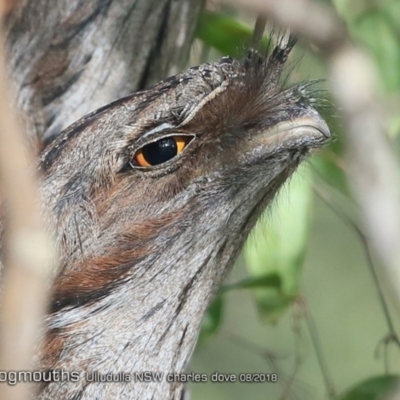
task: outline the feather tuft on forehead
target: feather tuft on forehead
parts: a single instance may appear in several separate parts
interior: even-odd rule
[[[240,60],[235,60],[229,57],[223,57],[221,61],[204,64],[190,69],[202,77],[197,77],[199,86],[205,89],[203,98],[192,106],[189,101],[181,115],[182,121],[180,126],[185,127],[203,126],[207,129],[227,130],[254,127],[265,128],[291,116],[295,117],[310,101],[312,94],[313,82],[285,87],[285,83],[281,79],[283,69],[290,53],[297,40],[292,34],[288,33],[276,38],[274,46],[269,45],[266,54],[254,49],[248,50],[246,55]],[[208,77],[212,76],[212,80]]]

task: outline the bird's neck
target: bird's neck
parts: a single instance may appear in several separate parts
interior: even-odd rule
[[[46,355],[51,364],[45,368],[83,372],[78,382],[51,383],[44,387],[40,398],[61,398],[61,391],[68,391],[72,396],[82,392],[82,399],[96,398],[143,399],[151,398],[178,399],[183,385],[179,382],[169,381],[167,374],[183,372],[195,346],[202,318],[213,295],[233,261],[234,254],[229,251],[229,257],[225,258],[226,242],[220,243],[204,232],[197,231],[194,238],[189,232],[184,232],[183,241],[175,240],[171,246],[166,246],[162,254],[150,263],[148,257],[135,265],[119,284],[105,297],[82,306],[63,309],[50,317],[53,337],[47,351],[55,353]],[[160,382],[137,382],[135,373],[161,372]],[[88,382],[87,379],[100,379],[108,374],[117,380],[130,374],[132,381],[119,383],[111,382]]]

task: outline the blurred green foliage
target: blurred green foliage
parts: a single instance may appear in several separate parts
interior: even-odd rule
[[[252,36],[252,29],[240,23],[235,19],[223,14],[205,10],[200,16],[197,25],[195,35],[207,45],[217,50],[224,55],[229,55],[233,57],[237,57],[241,55],[242,49],[250,40]]]
[[[339,398],[339,400],[377,400],[382,399],[383,396],[389,394],[394,387],[399,384],[399,376],[384,375],[382,376],[374,377],[362,382],[352,389],[342,397]]]
[[[201,335],[201,344],[208,336],[217,333],[223,322],[223,307],[225,294],[229,291],[246,289],[252,291],[261,321],[268,322],[277,322],[288,308],[299,295],[302,272],[313,209],[313,176],[323,180],[328,188],[339,191],[344,198],[350,199],[346,176],[346,166],[344,160],[344,138],[340,112],[333,106],[322,108],[321,112],[327,120],[335,138],[329,146],[314,157],[310,165],[298,172],[284,190],[291,194],[284,199],[279,198],[274,207],[274,214],[270,215],[267,211],[254,230],[244,252],[244,257],[248,274],[247,278],[223,287],[205,318]],[[395,104],[399,105],[400,73],[400,0],[328,0],[323,2],[334,6],[347,25],[349,33],[355,42],[369,53],[375,62],[381,84],[382,95],[395,96]],[[202,40],[205,47],[217,50],[223,55],[240,56],[243,52],[243,48],[251,42],[252,28],[241,22],[239,17],[229,15],[221,11],[208,11],[201,15],[196,31],[197,37]],[[371,378],[360,383],[354,382],[354,388],[341,397],[334,397],[340,400],[378,400],[399,377],[385,375]],[[301,63],[296,68],[295,78],[308,79],[321,78],[320,72],[325,68],[324,61],[313,57],[312,62],[315,68],[304,62],[307,67],[302,70]],[[394,136],[400,131],[400,114],[391,116],[389,112],[387,129],[390,136]],[[329,94],[325,92],[325,97],[329,100]]]
[[[309,221],[312,197],[311,184],[311,175],[309,167],[303,165],[288,184],[286,188],[290,194],[290,201],[278,200],[274,206],[274,213],[259,220],[253,232],[253,240],[249,240],[245,249],[245,258],[250,276],[260,277],[279,276],[279,285],[274,287],[267,283],[264,287],[253,290],[261,318],[265,321],[276,322],[282,314],[298,295],[302,267],[305,254],[309,225]]]
[[[377,1],[341,0],[335,0],[335,4],[339,13],[347,23],[349,31],[357,43],[364,45],[375,59],[382,81],[384,89],[389,92],[396,91],[400,86],[400,9],[400,2],[397,0]]]

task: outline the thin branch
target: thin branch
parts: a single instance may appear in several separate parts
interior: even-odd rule
[[[33,366],[33,357],[39,345],[40,330],[47,305],[50,269],[54,266],[54,252],[50,242],[43,228],[37,190],[37,183],[33,176],[34,166],[33,156],[27,152],[22,133],[16,121],[16,117],[11,108],[4,53],[3,37],[0,38],[0,191],[6,210],[2,260],[4,264],[2,281],[3,286],[0,310],[0,371],[16,371],[31,370]],[[25,384],[9,385],[3,383],[0,387],[0,399],[26,400],[30,397],[31,385]]]
[[[368,240],[361,228],[347,215],[338,209],[334,204],[322,190],[315,186],[314,185],[314,190],[318,197],[346,224],[355,232],[359,239],[370,271],[375,285],[380,303],[388,326],[389,333],[380,341],[386,344],[392,342],[396,344],[400,349],[400,342],[394,327],[394,325],[387,302],[384,296],[383,289],[379,280],[373,260]],[[385,360],[385,364],[387,365],[387,360]]]
[[[267,361],[271,369],[271,373],[277,374],[278,378],[278,382],[282,387],[283,392],[280,399],[287,399],[291,398],[298,399],[302,398],[300,392],[304,391],[305,393],[309,390],[301,387],[307,385],[303,382],[301,382],[296,377],[296,371],[289,376],[280,369],[277,361],[285,357],[280,356],[246,339],[234,334],[227,334],[228,338],[233,342],[244,349],[258,356],[260,356]]]
[[[307,313],[305,318],[306,322],[310,335],[313,346],[315,351],[320,368],[328,395],[330,399],[334,399],[336,396],[333,384],[328,370],[328,366],[324,357],[323,351],[322,350],[322,346],[320,342],[318,332],[315,323],[309,312]]]
[[[251,44],[252,47],[256,47],[260,44],[265,31],[267,21],[265,17],[261,15],[259,15],[256,20],[255,26],[254,26]]]
[[[283,0],[279,1],[271,0],[219,0],[219,2],[232,4],[254,10],[258,14],[266,16],[280,25],[299,33],[309,39],[326,54],[331,54],[342,45],[343,41],[347,41],[344,25],[336,16],[334,11],[329,7],[323,5],[309,0]]]

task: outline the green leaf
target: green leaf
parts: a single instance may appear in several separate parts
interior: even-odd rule
[[[199,338],[199,342],[202,343],[205,339],[211,335],[215,334],[219,329],[221,325],[223,312],[223,307],[224,303],[222,295],[218,295],[209,307],[205,315],[203,320]]]
[[[305,252],[309,223],[310,210],[312,193],[310,179],[311,175],[308,167],[303,166],[292,179],[281,195],[277,204],[272,205],[273,211],[272,216],[267,210],[267,225],[265,219],[261,218],[245,248],[244,254],[248,270],[251,277],[265,277],[274,275],[279,276],[280,286],[272,286],[270,280],[265,287],[255,289],[255,295],[259,312],[262,319],[269,322],[275,322],[298,295],[300,278]]]
[[[368,379],[359,384],[337,400],[383,400],[383,396],[388,394],[396,385],[400,384],[400,376],[391,376],[385,375],[383,376],[379,376]]]
[[[225,55],[229,55],[233,57],[237,57],[243,53],[243,49],[249,42],[252,36],[252,29],[248,28],[227,15],[217,13],[205,10],[201,13],[198,22],[195,33],[196,37],[204,41],[208,45],[218,50]]]

